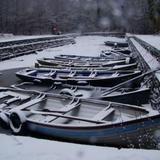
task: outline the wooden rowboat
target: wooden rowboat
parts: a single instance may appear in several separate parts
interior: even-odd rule
[[[128,47],[126,48],[114,48],[113,51],[115,51],[119,53],[119,52],[125,54],[129,55],[130,53],[131,55],[131,51],[132,50],[128,49]]]
[[[59,55],[54,57],[54,59],[58,60],[69,61],[76,61],[74,62],[79,61],[100,61],[102,62],[108,60],[119,60],[124,59],[130,56],[127,56],[129,55],[124,54],[121,52],[110,52],[110,54],[109,54],[104,57],[97,57],[87,56],[71,55]]]
[[[88,68],[101,67],[108,67],[116,65],[121,65],[128,64],[133,61],[128,57],[129,58],[126,58],[122,60],[115,60],[109,61],[111,60],[107,60],[100,62],[102,61],[76,61],[78,62],[74,61],[69,61],[57,60],[50,58],[45,58],[37,59],[37,62],[42,65],[56,66],[71,67],[80,67],[84,66],[82,67],[86,68],[90,67]]]
[[[47,94],[54,94],[58,95],[59,94],[67,96],[75,97],[85,99],[96,99],[108,101],[123,103],[137,105],[147,104],[149,101],[150,94],[150,90],[149,88],[144,86],[137,88],[119,88],[113,92],[109,94],[108,95],[108,91],[112,88],[102,87],[80,86],[77,86],[59,83],[59,84],[44,85],[30,82],[25,82],[11,86],[19,90],[30,91],[36,91],[41,92]]]
[[[11,110],[9,114],[9,121],[11,129],[14,133],[19,134],[26,130],[43,135],[47,137],[53,137],[62,140],[76,142],[81,143],[85,143],[103,145],[115,146],[119,147],[126,146],[142,147],[143,144],[145,147],[153,143],[154,139],[153,138],[154,133],[158,128],[160,124],[160,114],[156,111],[149,109],[131,105],[127,105],[119,103],[97,101],[95,100],[85,100],[73,98],[72,100],[67,98],[63,98],[60,96],[47,95],[47,97],[39,98],[39,102],[33,100],[32,103],[28,103],[20,105]]]
[[[39,69],[31,68],[29,69],[25,69],[20,71],[16,73],[16,76],[23,80],[24,81],[37,81],[42,83],[46,83],[61,82],[71,84],[89,84],[93,86],[103,86],[108,87],[116,85],[141,74],[141,71],[67,71],[63,70],[45,69]]]
[[[71,67],[73,66],[68,67],[57,65],[59,66],[47,65],[43,65],[37,62],[35,64],[36,69],[37,68],[46,68],[57,69],[72,70],[99,70],[104,71],[119,70],[130,70],[137,69],[137,63],[132,63],[120,65],[115,64],[115,65],[107,67],[102,66],[94,67],[89,67],[91,66],[85,67],[87,66]]]
[[[130,53],[131,53],[130,50],[124,50],[118,49],[114,49],[112,50],[103,50],[100,55],[100,57],[107,58],[109,54],[110,55],[115,54],[121,55],[122,54],[127,56],[128,58]],[[123,52],[125,53],[122,53]]]

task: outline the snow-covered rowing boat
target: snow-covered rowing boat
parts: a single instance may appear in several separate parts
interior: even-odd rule
[[[136,88],[126,88],[120,87],[122,88],[118,88],[113,92],[108,94],[108,92],[113,88],[101,87],[82,86],[78,86],[65,84],[60,83],[58,84],[44,85],[36,83],[30,82],[21,82],[23,83],[12,85],[12,87],[13,87],[20,90],[29,91],[36,91],[41,92],[47,94],[59,94],[67,96],[75,97],[85,99],[96,99],[110,101],[122,103],[138,105],[147,104],[149,101],[150,93],[150,89],[147,87],[143,86]]]
[[[112,49],[114,50],[105,50],[101,51],[100,56],[100,57],[107,58],[109,54],[110,55],[111,55],[115,53],[119,55],[124,54],[122,55],[128,55],[125,57],[129,57],[129,56],[131,52],[130,50],[116,49],[118,50]],[[125,53],[123,53],[123,52],[124,52]],[[132,57],[132,59],[133,59],[133,58]]]
[[[100,70],[105,71],[109,70],[107,71],[114,70],[130,70],[137,69],[137,64],[136,62],[134,63],[125,64],[121,65],[115,64],[116,65],[106,67],[102,66],[98,66],[94,67],[93,65],[93,67],[87,66],[89,67],[84,66],[74,67],[71,66],[67,67],[59,65],[58,66],[48,65],[43,65],[37,62],[35,64],[36,69],[37,68],[48,68],[57,69],[72,70]]]
[[[45,69],[30,68],[28,69],[21,70],[16,73],[16,76],[23,80],[24,81],[37,81],[42,83],[46,83],[61,82],[71,84],[88,84],[94,86],[103,86],[108,87],[116,85],[141,74],[141,71],[137,70],[137,71],[94,71],[69,71],[63,70]]]
[[[37,59],[37,62],[42,65],[54,66],[67,67],[82,67],[83,65],[83,68],[87,68],[102,67],[108,67],[116,65],[121,65],[128,64],[133,62],[131,58],[130,57],[120,60],[106,60],[101,62],[97,60],[98,61],[68,61],[58,60],[51,58],[45,58]]]
[[[56,61],[57,60],[70,61],[103,61],[101,62],[108,60],[119,60],[124,59],[130,56],[125,54],[121,53],[123,52],[118,52],[114,51],[113,52],[109,52],[111,53],[107,55],[104,57],[100,57],[102,56],[98,57],[87,56],[73,55],[59,55],[55,56]]]
[[[158,128],[160,124],[160,114],[156,110],[148,109],[137,106],[121,104],[121,103],[106,102],[94,100],[88,100],[73,98],[73,100],[51,95],[47,95],[46,97],[40,99],[38,103],[37,101],[31,103],[20,105],[10,111],[9,115],[9,121],[11,129],[14,133],[19,134],[26,130],[41,134],[46,136],[46,138],[53,137],[62,140],[83,143],[116,146],[120,147],[132,145],[133,146],[140,146],[148,144],[153,142],[153,134]]]

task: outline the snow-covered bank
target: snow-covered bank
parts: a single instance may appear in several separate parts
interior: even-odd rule
[[[160,155],[160,151],[154,150],[127,149],[123,149],[119,150],[117,148],[93,146],[76,144],[47,140],[39,139],[31,137],[27,137],[8,135],[4,132],[0,130],[0,160],[159,160]],[[101,51],[108,48],[104,45],[104,41],[109,40],[113,40],[112,38],[108,38],[99,36],[85,36],[83,37],[77,37],[76,40],[77,43],[73,45],[69,45],[45,50],[36,55],[36,54],[24,56],[1,62],[0,63],[0,69],[8,69],[20,67],[26,67],[33,66],[36,59],[42,57],[52,57],[59,54],[71,54],[97,56],[99,55]]]
[[[146,42],[152,46],[158,49],[159,51],[160,49],[160,35],[136,35],[136,37]]]
[[[0,154],[0,159],[3,160],[108,160],[159,160],[160,155],[159,151],[148,150],[128,149],[121,149],[119,150],[115,148],[105,147],[94,146],[84,145],[75,144],[62,142],[58,142],[49,140],[42,140],[34,138],[28,137],[13,136],[2,134],[0,134],[1,145]]]

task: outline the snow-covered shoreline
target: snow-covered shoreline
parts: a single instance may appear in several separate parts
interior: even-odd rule
[[[144,41],[152,46],[156,48],[160,51],[160,35],[136,35],[136,37]]]
[[[155,150],[130,149],[120,149],[109,147],[104,147],[87,145],[75,144],[63,142],[58,142],[56,141],[39,139],[31,137],[12,136],[3,134],[0,134],[1,145],[0,154],[0,159],[3,160],[80,160],[107,160],[105,159],[114,160],[159,160],[160,154],[160,152]]]

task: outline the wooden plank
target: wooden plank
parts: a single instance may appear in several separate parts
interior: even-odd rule
[[[0,99],[7,97],[9,95],[3,94],[5,93],[0,93]]]
[[[4,93],[8,96],[9,96],[9,95],[14,97],[18,97],[22,99],[23,100],[30,98],[30,96],[28,95],[23,95],[23,93],[17,93],[12,91],[8,91]]]
[[[10,99],[5,101],[4,103],[8,105],[11,103],[15,102],[22,99],[19,97],[14,97]]]
[[[45,95],[44,95],[39,98],[34,99],[24,104],[18,106],[13,109],[12,111],[21,110],[23,110],[29,107],[31,107],[31,106],[41,102],[46,99],[44,99],[45,97]]]
[[[60,111],[67,112],[68,112],[81,105],[79,104],[81,103],[75,104],[74,103],[72,104],[67,105],[61,109],[60,110]]]
[[[89,78],[95,78],[97,74],[97,73],[98,72],[94,71],[90,73],[92,74],[89,75]]]
[[[109,109],[105,111],[106,110],[103,110],[94,116],[93,120],[100,121],[104,119],[104,118],[108,116],[116,110],[113,108],[109,108]]]

